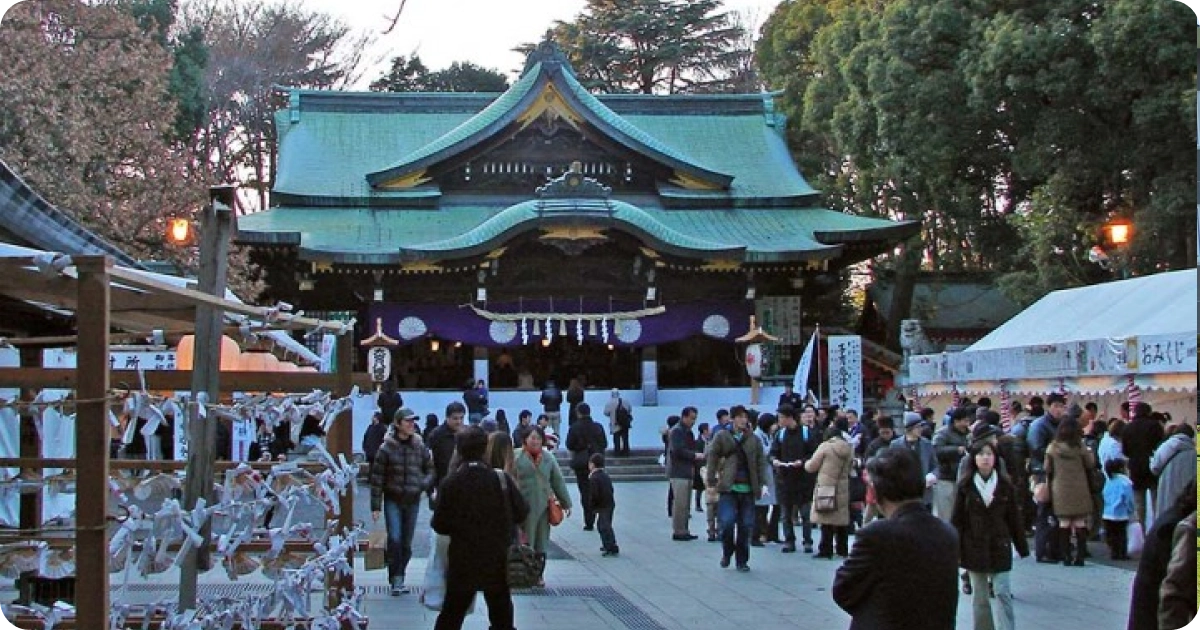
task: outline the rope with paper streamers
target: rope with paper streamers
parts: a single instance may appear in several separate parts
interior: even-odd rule
[[[532,312],[514,313],[498,313],[482,309],[474,305],[467,304],[476,314],[490,321],[517,322],[527,319],[532,320],[589,321],[637,319],[666,313],[666,307],[661,305],[632,311],[627,311],[596,313],[547,313],[543,312],[537,313]]]

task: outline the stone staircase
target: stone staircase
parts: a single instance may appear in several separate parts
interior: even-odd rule
[[[661,453],[661,449],[631,449],[631,454],[627,457],[614,457],[610,449],[606,454],[606,468],[614,483],[645,481],[666,481],[665,469],[657,463],[658,457]],[[569,451],[563,450],[556,455],[563,475],[566,481],[573,486],[575,482],[574,472],[570,467],[571,456]]]

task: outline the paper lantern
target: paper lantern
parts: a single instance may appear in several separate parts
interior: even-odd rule
[[[242,356],[241,349],[237,342],[230,337],[226,336],[221,336],[220,367],[221,370],[237,370]]]
[[[228,371],[238,369],[241,354],[241,350],[236,341],[226,335],[221,337],[221,351],[220,369]],[[195,340],[194,335],[185,335],[181,339],[176,349],[176,368],[180,370],[194,370]]]
[[[271,371],[273,367],[270,362],[274,357],[268,353],[251,352],[253,353],[245,353],[241,355],[238,367],[234,368],[240,371],[253,371],[258,372]]]

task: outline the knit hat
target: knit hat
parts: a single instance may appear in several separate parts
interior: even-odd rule
[[[921,424],[925,421],[919,413],[910,411],[904,413],[904,424],[905,430]]]

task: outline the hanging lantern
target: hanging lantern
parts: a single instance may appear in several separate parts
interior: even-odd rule
[[[758,379],[762,373],[762,367],[763,353],[761,344],[756,343],[747,346],[744,359],[748,376],[752,379]]]
[[[171,242],[176,245],[185,245],[189,242],[191,235],[191,228],[190,221],[185,218],[174,218],[170,220],[168,232],[168,237]]]
[[[367,366],[373,382],[378,383],[386,382],[389,378],[391,374],[391,363],[392,357],[390,348],[383,346],[374,346],[369,349],[368,356]]]

